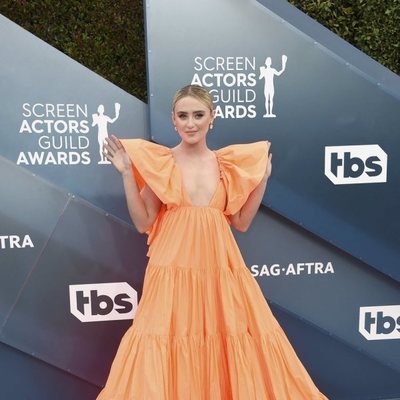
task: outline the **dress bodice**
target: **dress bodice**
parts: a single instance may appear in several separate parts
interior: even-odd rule
[[[211,200],[207,206],[201,206],[193,205],[187,192],[184,187],[181,174],[173,156],[171,149],[163,145],[136,138],[138,139],[122,139],[121,141],[131,160],[134,176],[141,191],[146,183],[162,202],[159,214],[149,232],[148,245],[159,231],[159,226],[166,211],[173,210],[179,207],[186,207],[206,209],[219,209],[226,217],[239,211],[246,201],[249,195],[261,181],[265,173],[268,158],[266,141],[261,141],[250,143],[229,145],[214,151],[218,162],[220,173],[219,183]]]

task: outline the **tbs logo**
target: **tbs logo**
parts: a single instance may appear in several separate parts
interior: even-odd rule
[[[387,182],[387,155],[378,144],[373,145],[330,146],[325,146],[325,174],[335,185],[346,184],[377,183]]]
[[[69,285],[70,305],[70,312],[82,322],[88,322],[118,320],[133,319],[137,306],[137,293],[127,282],[118,282],[114,283],[89,284],[77,285]]]
[[[400,305],[390,305],[388,306],[360,307],[359,320],[359,332],[368,340],[400,339]]]

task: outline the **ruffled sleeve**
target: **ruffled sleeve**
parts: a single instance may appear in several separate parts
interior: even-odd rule
[[[122,139],[120,140],[131,160],[135,179],[141,192],[146,183],[156,195],[160,199],[162,203],[159,213],[153,224],[146,233],[149,235],[146,243],[150,245],[152,241],[158,233],[162,218],[167,208],[180,205],[182,195],[178,172],[175,167],[173,156],[169,148],[143,139],[136,138],[134,139]]]
[[[268,158],[267,148],[268,148],[266,140],[245,144],[235,144],[224,147],[216,151],[220,166],[223,180],[227,194],[227,201],[224,213],[226,215],[232,215],[239,211],[246,201],[251,192],[257,187],[265,174]]]

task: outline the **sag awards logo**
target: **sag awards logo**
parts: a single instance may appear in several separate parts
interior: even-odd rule
[[[263,86],[263,97],[264,108],[262,112],[262,117],[267,118],[274,118],[278,115],[274,111],[275,79],[283,74],[286,68],[287,59],[287,55],[282,55],[280,69],[273,67],[273,61],[271,57],[267,57],[263,63],[257,62],[256,57],[244,57],[240,56],[232,57],[194,57],[194,72],[191,84],[197,84],[206,87],[213,96],[213,100],[216,105],[216,116],[226,119],[231,118],[256,118],[261,112],[257,110],[256,100],[262,90],[258,90],[258,86]]]
[[[120,320],[133,319],[137,308],[137,292],[126,282],[117,282],[113,283],[90,284],[72,285],[69,286],[70,306],[70,313],[82,322],[90,322]]]
[[[111,164],[103,155],[102,148],[105,138],[109,136],[109,126],[119,118],[120,106],[119,102],[114,104],[114,116],[112,117],[106,114],[104,105],[100,104],[96,112],[89,116],[89,109],[87,104],[63,104],[23,103],[22,108],[22,114],[19,135],[35,135],[35,148],[19,153],[16,163],[20,165],[88,165],[92,163],[103,164]]]

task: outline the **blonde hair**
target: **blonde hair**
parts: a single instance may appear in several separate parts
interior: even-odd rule
[[[173,99],[172,110],[174,111],[175,106],[178,101],[186,96],[190,96],[196,98],[204,104],[209,108],[212,113],[213,109],[213,103],[212,98],[210,94],[207,89],[203,88],[202,86],[193,84],[194,85],[187,85],[177,91]]]

